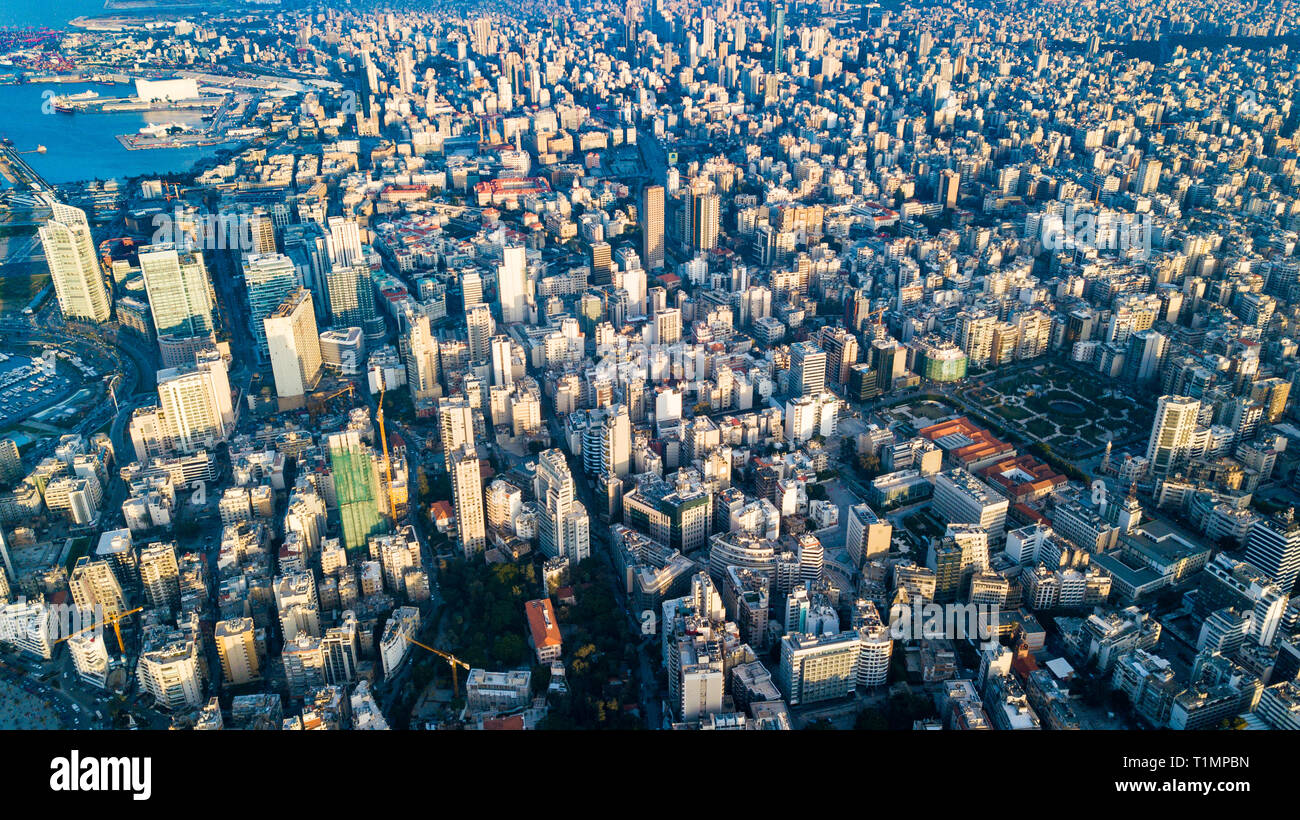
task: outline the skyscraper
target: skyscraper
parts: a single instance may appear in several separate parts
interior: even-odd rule
[[[872,357],[872,365],[877,377],[877,387],[880,394],[887,394],[892,390],[901,353],[899,344],[891,339],[874,339],[872,343],[871,351]]]
[[[159,337],[168,336],[189,337],[210,336],[213,328],[212,310],[213,304],[211,285],[202,255],[189,251],[180,251],[172,244],[151,245],[139,253],[140,266],[156,331]]]
[[[772,73],[776,74],[781,72],[783,67],[785,40],[785,12],[784,5],[774,0],[769,4],[769,15],[768,24],[772,31],[772,43],[773,47],[772,64]]]
[[[649,185],[643,189],[641,219],[643,227],[642,246],[642,263],[648,271],[663,268],[665,263],[664,224],[665,191],[662,185]]]
[[[361,327],[367,342],[382,342],[386,334],[384,319],[377,312],[370,268],[365,264],[346,264],[334,266],[326,276],[329,313],[333,327]]]
[[[274,313],[289,295],[303,285],[295,267],[289,258],[280,254],[255,254],[245,258],[244,273],[248,299],[250,328],[256,340],[260,359],[267,362],[269,356],[264,319]]]
[[[320,344],[311,294],[306,288],[299,288],[287,297],[274,313],[264,319],[264,327],[275,384],[278,409],[283,410],[303,408],[306,404],[305,391],[314,389],[319,380],[322,366]]]
[[[60,308],[65,318],[104,322],[108,320],[110,313],[110,300],[92,243],[89,225],[84,210],[51,201],[51,218],[38,231]]]
[[[949,169],[940,171],[940,182],[938,196],[938,202],[947,210],[951,210],[957,207],[961,177],[960,172]]]
[[[329,435],[328,448],[339,513],[342,524],[342,542],[350,561],[364,559],[368,554],[368,537],[384,532],[385,528],[380,512],[380,487],[378,466],[373,451],[361,441],[359,433],[355,429]]]
[[[473,443],[465,443],[449,454],[450,471],[459,537],[464,555],[468,558],[482,552],[486,547],[486,524],[482,481],[478,456]]]
[[[403,353],[407,376],[407,384],[418,411],[420,402],[441,398],[442,390],[439,381],[441,372],[439,345],[432,333],[429,316],[422,312],[412,311],[407,313],[407,332],[402,339]]]
[[[1187,460],[1197,423],[1200,406],[1199,401],[1190,397],[1165,395],[1159,399],[1147,450],[1146,456],[1153,474],[1162,478],[1182,465]]]
[[[688,192],[687,213],[687,245],[692,250],[711,250],[717,247],[720,229],[721,200],[711,180],[700,178],[693,182]]]
[[[526,254],[524,246],[508,246],[503,249],[503,262],[498,268],[498,291],[501,308],[502,321],[507,324],[527,321],[527,299]]]

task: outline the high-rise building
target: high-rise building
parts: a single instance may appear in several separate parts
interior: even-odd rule
[[[846,546],[855,566],[861,567],[865,562],[880,558],[884,558],[888,553],[892,536],[892,525],[889,520],[880,518],[866,503],[850,506],[846,534]]]
[[[167,610],[178,614],[180,602],[179,571],[174,545],[168,541],[141,546],[139,558],[139,573],[146,600],[150,608]]]
[[[945,210],[951,210],[957,208],[961,177],[960,172],[949,169],[940,171],[940,180],[938,196],[938,202],[943,205]]]
[[[315,388],[320,378],[322,363],[320,345],[311,292],[304,288],[299,288],[288,296],[272,314],[264,319],[264,327],[275,384],[278,408],[282,411],[303,408],[306,403],[306,392]]]
[[[158,705],[171,710],[181,711],[197,708],[202,705],[204,692],[200,641],[182,631],[173,631],[157,646],[141,653],[137,666],[137,676],[141,688],[151,694]]]
[[[226,439],[232,431],[236,419],[225,360],[218,351],[211,349],[199,353],[193,365],[164,369],[157,372],[158,407],[162,417],[162,438],[169,441],[172,446],[184,452],[193,452],[201,448],[209,448]]]
[[[1003,536],[1009,503],[1008,499],[1000,495],[965,469],[959,467],[937,474],[934,483],[933,505],[943,521],[978,525],[987,533],[990,541],[998,541]]]
[[[514,381],[513,360],[513,349],[510,337],[503,335],[497,335],[490,340],[492,376],[492,385],[497,386],[509,387]]]
[[[65,318],[101,322],[109,320],[111,304],[109,296],[92,242],[89,224],[84,211],[61,203],[49,202],[52,216],[38,231],[47,264],[60,308]]]
[[[460,396],[441,399],[438,405],[438,411],[440,435],[448,470],[450,472],[453,452],[465,444],[474,444],[474,432],[473,409],[469,401]]]
[[[642,223],[642,263],[648,271],[664,268],[665,260],[664,228],[665,222],[665,191],[662,185],[648,185],[643,189],[640,219]]]
[[[590,267],[591,271],[590,282],[594,285],[603,285],[611,283],[613,258],[611,247],[608,242],[602,241],[591,242],[590,249]]]
[[[681,311],[676,308],[666,308],[655,312],[654,335],[654,343],[660,345],[669,345],[680,341],[682,336],[682,326]]]
[[[252,239],[251,254],[262,255],[276,254],[277,250],[275,235],[275,225],[271,216],[265,213],[254,213],[249,217]]]
[[[587,473],[597,475],[604,473],[623,478],[629,474],[631,459],[631,424],[626,405],[618,404],[607,407],[602,411],[593,411],[593,416],[584,436],[584,468]]]
[[[1194,433],[1198,425],[1200,402],[1190,397],[1165,395],[1159,399],[1146,454],[1151,471],[1156,477],[1163,478],[1186,463],[1190,453]]]
[[[256,341],[260,360],[269,361],[269,354],[264,319],[274,313],[290,294],[303,286],[298,270],[287,256],[279,254],[256,254],[246,257],[243,267],[248,300],[250,328]]]
[[[431,329],[430,317],[422,311],[411,311],[406,314],[407,331],[402,340],[403,354],[407,377],[407,384],[419,412],[420,403],[441,398],[442,390],[439,382],[441,373],[440,352],[439,344]]]
[[[260,679],[260,660],[257,650],[255,626],[252,617],[242,617],[216,622],[212,639],[216,645],[224,680],[228,685],[240,685]]]
[[[470,360],[475,363],[486,361],[490,356],[490,341],[496,330],[489,306],[483,302],[467,310],[466,315],[466,322]]]
[[[997,323],[997,317],[985,311],[964,310],[959,312],[956,317],[955,344],[963,350],[967,355],[969,365],[979,367],[987,367],[992,357],[994,329]]]
[[[1300,522],[1295,521],[1293,509],[1289,509],[1277,515],[1257,522],[1251,530],[1247,540],[1245,558],[1246,562],[1259,569],[1273,581],[1284,596],[1290,595],[1296,580],[1300,573]]]
[[[333,477],[339,513],[342,524],[342,541],[350,560],[368,555],[368,538],[386,530],[380,511],[380,484],[378,467],[374,452],[362,442],[358,431],[350,430],[330,435],[328,439],[331,472]]]
[[[498,267],[498,290],[502,320],[505,324],[524,322],[528,320],[526,254],[524,245],[505,246],[502,253],[503,261]]]
[[[106,687],[111,664],[104,635],[91,631],[71,636],[66,642],[77,674],[81,681],[100,688]]]
[[[201,254],[186,250],[180,252],[173,244],[152,245],[139,253],[139,261],[157,337],[174,336],[185,338],[210,337],[213,329],[213,300],[210,280]]]
[[[475,556],[486,548],[486,522],[483,487],[478,455],[473,443],[464,443],[449,454],[449,462],[458,533],[462,551],[467,558]]]
[[[23,477],[23,466],[19,448],[12,438],[0,439],[0,483],[11,483],[16,482]]]
[[[828,326],[822,329],[820,345],[826,354],[826,372],[825,381],[843,385],[848,384],[851,368],[858,362],[858,342],[856,337],[843,328],[832,328]]]
[[[851,695],[856,691],[858,666],[863,643],[857,631],[847,631],[836,634],[813,635],[797,633],[784,636],[781,642],[781,658],[778,674],[778,684],[790,705],[804,704]]]
[[[691,251],[712,250],[718,246],[721,222],[721,199],[712,181],[705,178],[697,178],[692,184],[687,194],[687,206],[686,245]]]
[[[892,391],[896,377],[903,368],[905,361],[905,356],[899,344],[891,339],[881,339],[877,338],[872,341],[871,351],[872,357],[871,365],[876,374],[878,392],[883,395]]]
[[[796,397],[819,394],[825,390],[827,354],[814,343],[805,341],[791,345],[790,352],[789,391],[790,395]]]
[[[785,11],[784,4],[773,0],[769,5],[768,21],[769,27],[772,31],[772,56],[771,69],[773,74],[778,74],[782,71],[784,60],[785,38]]]
[[[86,556],[81,556],[76,562],[69,577],[68,585],[77,609],[83,612],[98,612],[103,617],[112,617],[126,611],[125,598],[121,585],[110,562],[101,560],[95,561]]]
[[[552,448],[541,453],[538,458],[534,484],[535,498],[540,510],[538,519],[539,547],[547,557],[567,557],[574,565],[589,556],[589,519],[585,508],[576,498],[574,481],[562,451]]]
[[[386,334],[386,327],[382,316],[378,315],[375,299],[372,273],[367,263],[352,264],[335,264],[326,276],[326,286],[331,323],[336,327],[360,327],[367,342],[382,342]]]
[[[473,307],[483,303],[483,287],[481,275],[473,271],[462,274],[460,278],[461,284],[463,310],[468,314]]]

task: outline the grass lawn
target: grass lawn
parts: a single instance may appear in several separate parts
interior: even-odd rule
[[[1019,421],[1029,418],[1032,414],[1024,408],[1016,405],[1008,405],[1004,404],[993,407],[993,412],[1002,417],[1010,420]]]
[[[1030,433],[1039,438],[1048,438],[1056,434],[1056,426],[1051,422],[1045,419],[1039,418],[1035,418],[1028,422],[1025,426]]]

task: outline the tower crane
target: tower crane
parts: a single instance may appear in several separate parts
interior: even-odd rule
[[[317,418],[326,408],[329,403],[345,395],[353,396],[354,384],[350,381],[338,389],[318,391],[309,395],[307,401],[308,411],[314,423]]]
[[[471,667],[463,661],[449,653],[439,650],[408,637],[404,638],[409,642],[441,657],[446,660],[452,672],[454,696],[459,696],[457,667],[462,668],[469,672]]]
[[[380,379],[380,388],[381,388],[376,417],[379,424],[387,485],[387,493],[392,521],[396,525],[397,519],[395,503],[393,496],[391,465],[386,437],[383,409],[383,404],[385,393],[384,379]]]
[[[136,608],[111,616],[105,616],[102,623],[89,626],[71,633],[59,639],[55,643],[64,642],[75,636],[99,627],[106,623],[111,623],[115,632],[120,649],[123,654],[126,652],[120,629],[120,621],[137,612],[142,611],[143,607],[136,607]]]

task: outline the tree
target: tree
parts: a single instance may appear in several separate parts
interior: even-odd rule
[[[888,722],[885,715],[881,710],[874,708],[869,708],[857,714],[855,721],[854,729],[861,731],[883,731],[888,729]]]
[[[855,461],[855,465],[858,470],[869,476],[873,476],[879,473],[881,469],[881,465],[878,457],[869,454],[865,454],[857,457]]]

